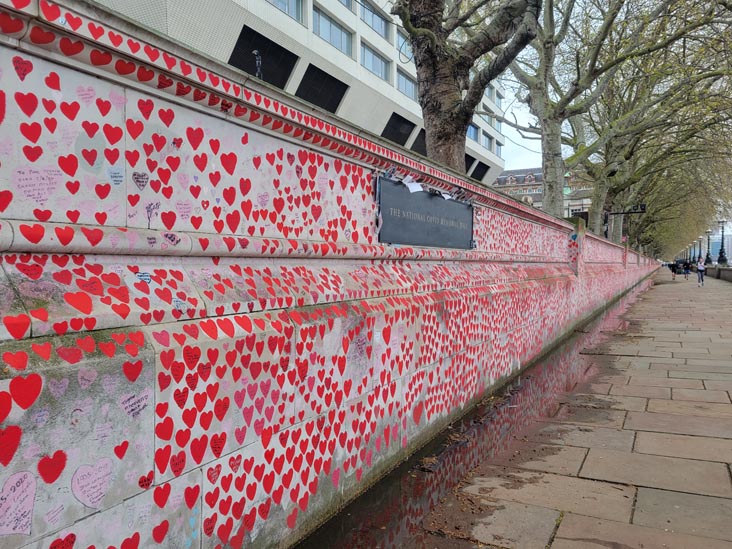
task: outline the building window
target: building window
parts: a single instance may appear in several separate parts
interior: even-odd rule
[[[495,95],[495,90],[493,86],[489,85],[486,90],[486,94],[488,98],[492,101],[494,101]]]
[[[397,48],[401,57],[407,59],[412,60],[413,54],[410,41],[407,35],[400,31],[397,35]]]
[[[381,36],[388,39],[388,23],[387,19],[383,17],[373,5],[365,1],[361,5],[361,19]]]
[[[368,70],[384,80],[388,81],[389,63],[386,59],[364,44],[361,44],[361,64]]]
[[[495,152],[498,157],[501,158],[502,158],[502,152],[503,144],[497,141],[496,142],[496,148]]]
[[[496,96],[495,104],[500,108],[502,108],[502,106],[503,96],[499,93],[497,91]]]
[[[494,119],[493,119],[495,123],[494,128],[500,133],[502,133],[502,122],[496,118]]]
[[[313,32],[347,55],[352,56],[352,34],[319,9],[315,7],[313,9]]]
[[[269,0],[267,1],[291,17],[302,23],[302,0]]]
[[[482,133],[482,146],[492,152],[493,150],[493,137],[488,134],[489,133],[483,132]]]
[[[397,87],[399,91],[408,97],[416,101],[418,100],[417,85],[416,81],[410,77],[400,70],[397,70]]]
[[[468,127],[467,132],[467,137],[472,140],[477,142],[479,137],[479,129],[476,125],[471,123]]]
[[[352,0],[339,0],[339,2],[350,10],[352,10]]]

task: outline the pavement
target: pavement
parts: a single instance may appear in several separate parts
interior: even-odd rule
[[[637,548],[732,549],[732,314],[732,283],[710,279],[698,288],[695,275],[687,281],[681,275],[672,282],[667,268],[656,274],[656,284],[627,311],[628,328],[597,347],[581,351],[590,358],[599,373],[563,397],[555,415],[524,430],[507,452],[477,466],[425,519],[423,526],[436,546],[576,549],[583,548]]]

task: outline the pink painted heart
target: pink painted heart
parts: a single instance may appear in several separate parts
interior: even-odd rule
[[[81,503],[87,507],[95,509],[99,508],[112,482],[113,470],[113,464],[111,459],[105,458],[93,465],[82,465],[77,469],[72,477],[71,485],[72,493]]]
[[[21,534],[30,535],[33,516],[33,511],[36,489],[36,480],[30,472],[22,471],[9,476],[5,482],[0,493],[0,507],[3,519],[0,523],[0,535]]]

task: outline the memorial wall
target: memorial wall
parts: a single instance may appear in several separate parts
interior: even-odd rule
[[[0,0],[0,548],[69,548],[228,547],[288,545],[306,534],[509,376],[515,374],[575,326],[651,274],[658,264],[517,202],[479,186],[331,118],[320,117],[303,104],[78,1]]]

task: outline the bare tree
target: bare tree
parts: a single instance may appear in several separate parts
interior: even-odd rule
[[[563,131],[571,120],[584,114],[599,100],[624,64],[668,47],[712,21],[716,7],[700,0],[660,0],[652,3],[642,0],[545,0],[542,22],[535,39],[531,43],[532,51],[515,60],[510,67],[512,73],[525,89],[524,101],[538,121],[538,127],[524,129],[541,135],[544,184],[543,210],[558,216],[562,215],[564,181],[566,166],[562,156]]]
[[[501,74],[529,42],[534,38],[542,0],[397,0],[393,6],[392,13],[398,16],[410,37],[416,67],[420,105],[423,112],[427,153],[429,157],[461,172],[465,169],[465,141],[467,129],[489,83]]]

